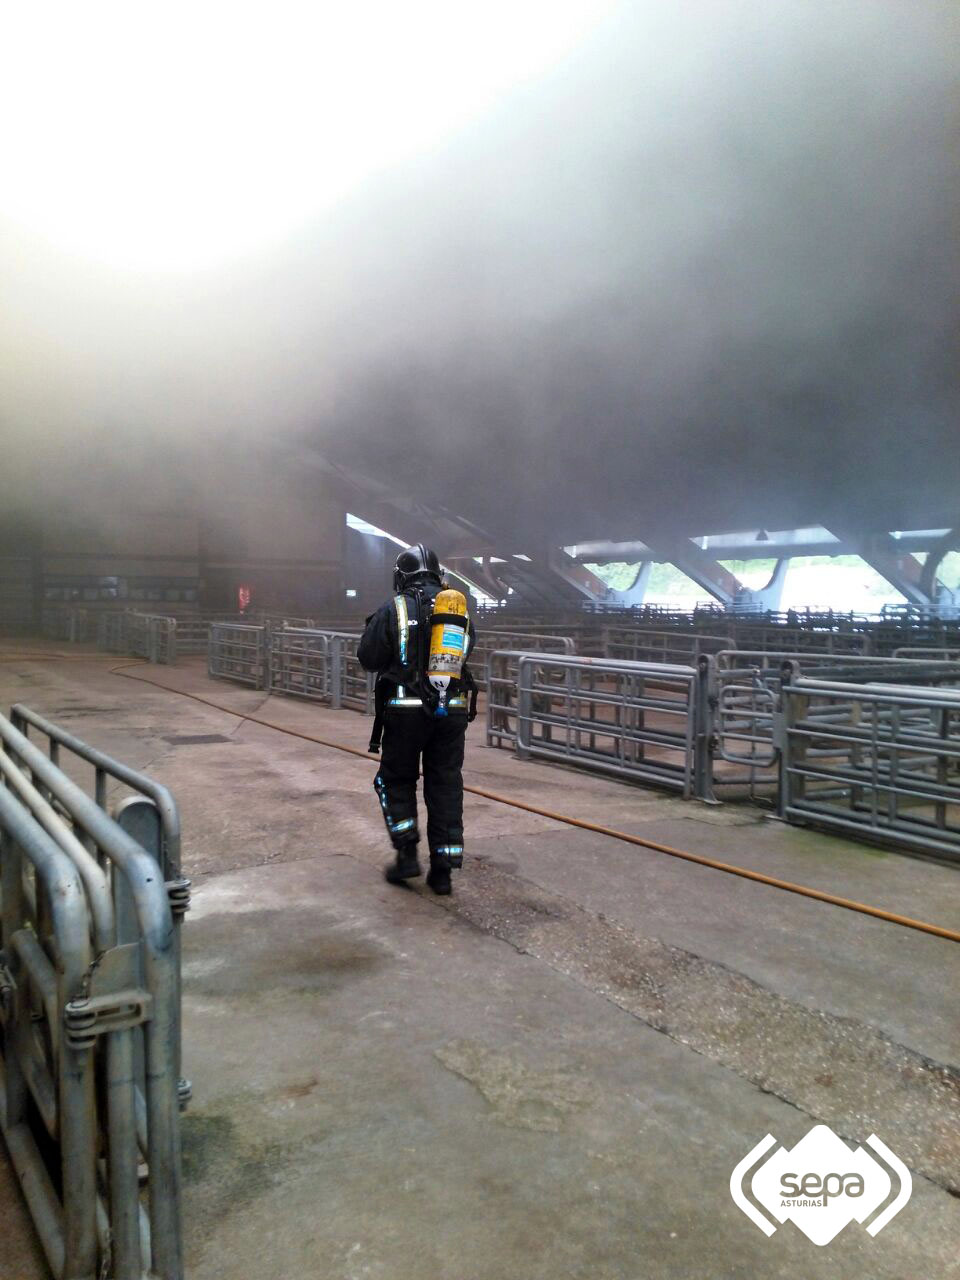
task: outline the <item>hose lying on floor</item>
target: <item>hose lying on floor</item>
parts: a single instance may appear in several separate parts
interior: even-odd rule
[[[904,916],[836,895],[680,849],[636,835],[557,812],[478,787],[465,785],[465,792],[560,823],[762,884],[954,942],[960,942],[960,932]],[[111,668],[110,673],[141,682],[191,700],[242,720],[325,747],[365,759],[377,759],[364,750],[279,725],[260,716],[244,714],[200,695],[173,688],[158,681],[131,672],[126,668],[144,665],[140,660]]]

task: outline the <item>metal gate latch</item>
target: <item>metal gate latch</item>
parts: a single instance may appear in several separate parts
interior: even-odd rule
[[[98,1035],[131,1028],[149,1020],[152,1015],[152,995],[140,989],[132,989],[103,995],[69,1001],[64,1009],[65,1039],[70,1048],[80,1051],[92,1048]]]

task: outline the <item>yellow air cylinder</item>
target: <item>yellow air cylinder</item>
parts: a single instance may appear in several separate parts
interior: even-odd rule
[[[446,588],[438,594],[434,601],[427,671],[428,681],[440,696],[436,715],[447,715],[446,699],[451,679],[459,678],[464,660],[468,622],[466,599],[461,592]]]

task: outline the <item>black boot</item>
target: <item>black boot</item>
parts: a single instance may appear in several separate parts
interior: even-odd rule
[[[395,861],[386,867],[384,873],[386,880],[392,884],[403,884],[406,880],[421,876],[422,870],[417,855],[417,846],[413,844],[401,848],[397,852]]]
[[[426,882],[435,894],[442,896],[450,895],[452,891],[450,866],[445,862],[441,862],[432,859]]]

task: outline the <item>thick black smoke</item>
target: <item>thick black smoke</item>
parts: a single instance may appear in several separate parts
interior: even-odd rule
[[[957,161],[951,114],[958,78],[951,5],[934,0],[688,0],[622,6],[561,66],[432,153],[369,185],[296,239],[255,258],[189,280],[109,274],[60,259],[19,236],[6,269],[5,480],[55,490],[110,471],[107,444],[128,469],[144,464],[175,493],[192,477],[198,440],[211,458],[267,445],[273,456],[313,449],[492,530],[506,550],[531,551],[548,542],[819,523],[880,529],[930,527],[960,522],[960,434],[956,429]]]

